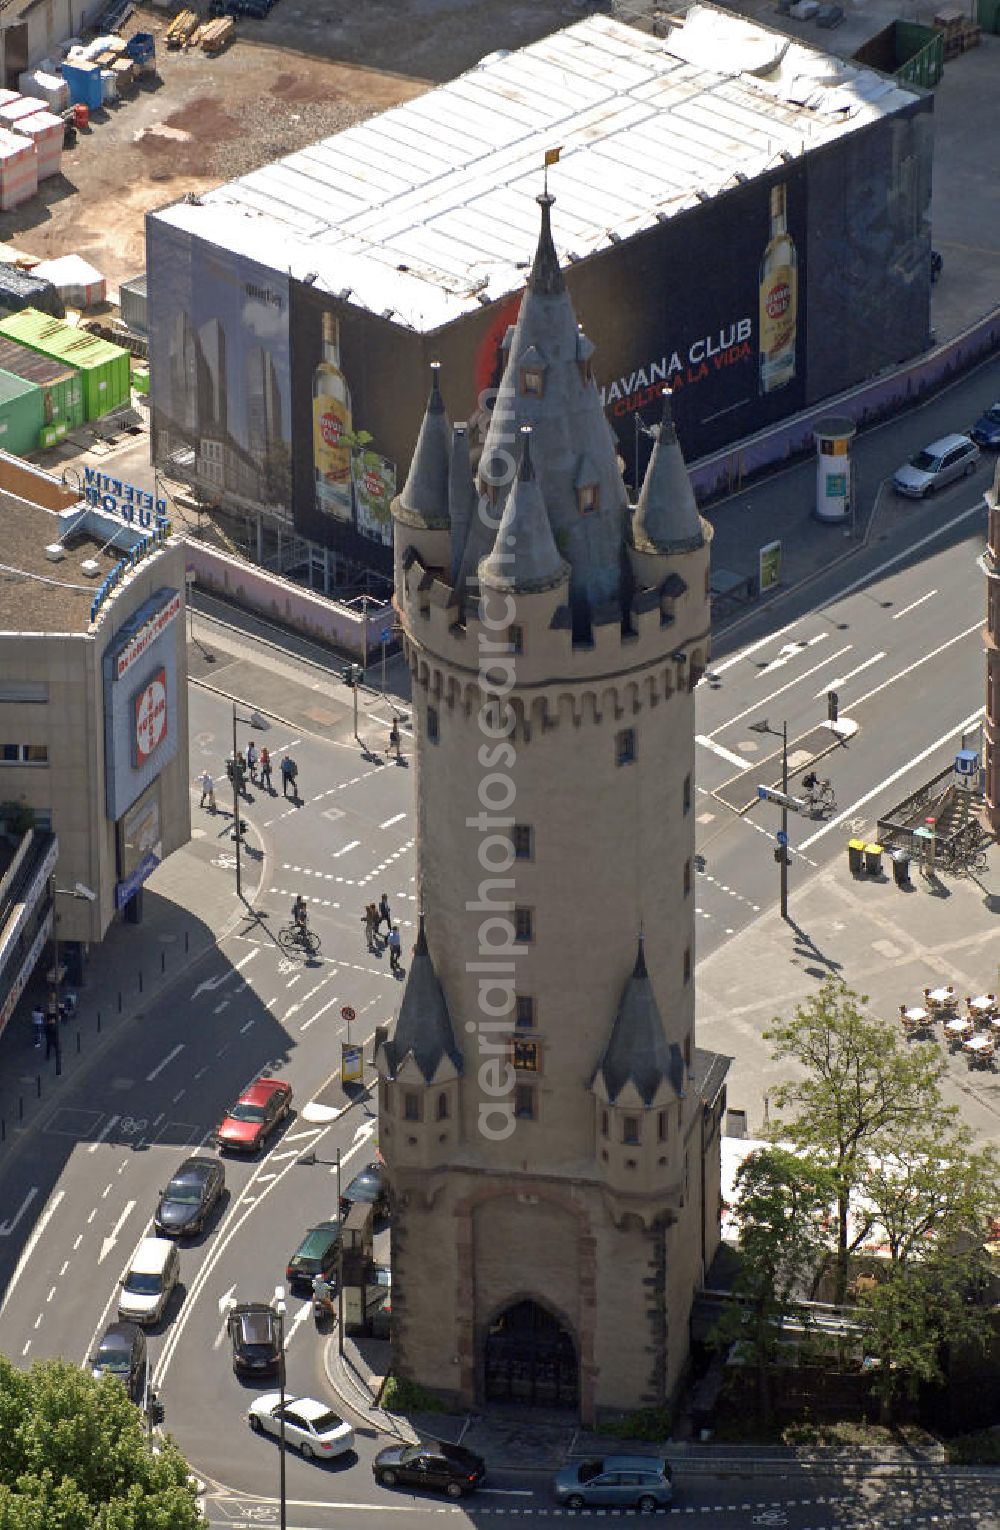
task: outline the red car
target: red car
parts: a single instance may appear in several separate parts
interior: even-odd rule
[[[255,1153],[290,1111],[292,1088],[287,1082],[271,1078],[260,1078],[248,1087],[226,1114],[215,1134],[219,1148],[224,1151]]]

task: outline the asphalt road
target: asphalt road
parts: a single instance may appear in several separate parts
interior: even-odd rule
[[[256,912],[123,1031],[110,1060],[103,1054],[81,1068],[41,1132],[33,1133],[5,1172],[6,1235],[0,1237],[0,1348],[22,1363],[57,1354],[84,1363],[113,1314],[117,1283],[151,1217],[158,1192],[181,1157],[205,1142],[226,1104],[250,1078],[267,1069],[292,1082],[297,1110],[260,1161],[227,1161],[227,1196],[206,1233],[181,1249],[182,1283],[150,1345],[170,1429],[209,1489],[205,1507],[213,1524],[276,1524],[277,1447],[250,1434],[244,1415],[251,1391],[233,1376],[222,1325],[227,1299],[268,1299],[305,1227],[335,1212],[333,1160],[339,1147],[346,1173],[366,1162],[375,1122],[364,1098],[349,1104],[338,1080],[343,1005],[356,1010],[351,1040],[369,1042],[375,1025],[390,1017],[400,989],[384,958],[364,949],[360,907],[387,890],[408,946],[415,919],[413,773],[354,741],[348,694],[334,684],[334,723],[323,738],[273,722],[254,736],[277,758],[293,751],[304,797],[298,804],[253,788],[242,809],[251,826],[244,882]],[[981,545],[982,513],[960,487],[913,521],[922,536],[933,522],[956,525],[856,589],[815,591],[815,608],[776,633],[747,633],[745,645],[717,658],[698,695],[698,848],[706,864],[696,884],[700,952],[709,951],[774,901],[778,881],[770,844],[775,810],[762,805],[740,814],[748,786],[780,776],[773,740],[747,731],[750,721],[787,722],[793,763],[824,723],[826,690],[836,682],[842,712],[858,729],[821,764],[836,786],[838,805],[832,821],[793,820],[793,884],[946,760],[981,703],[983,586],[974,561]],[[793,1527],[999,1524],[995,1488],[935,1476],[916,1479],[747,1479],[734,1467],[679,1474],[674,1514],[699,1514],[720,1525]],[[488,1491],[458,1507],[374,1488],[369,1467],[379,1441],[361,1431],[354,1457],[331,1466],[288,1459],[289,1525],[326,1530],[401,1521],[420,1530],[431,1516],[555,1518],[545,1476],[494,1463]],[[191,687],[192,778],[208,764],[219,779],[231,739],[231,702],[197,687]],[[288,1317],[288,1390],[325,1396],[322,1347],[304,1297],[290,1299]],[[273,938],[298,890],[307,894],[322,950],[313,962],[284,956]],[[228,866],[233,850],[223,815],[196,810],[196,833],[218,841],[217,859]],[[362,705],[363,732],[380,739],[389,710],[368,692]],[[307,1149],[327,1161],[308,1168],[297,1161]],[[252,667],[241,700],[255,706]]]

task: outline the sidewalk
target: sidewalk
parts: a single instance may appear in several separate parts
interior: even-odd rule
[[[77,1081],[82,1065],[118,1045],[131,1020],[138,1020],[180,979],[190,979],[198,963],[243,916],[243,907],[236,899],[233,873],[228,865],[215,865],[231,848],[228,835],[217,838],[229,821],[221,815],[199,815],[195,808],[192,841],[159,866],[143,888],[144,914],[142,925],[113,924],[102,944],[92,949],[74,1018],[61,1025],[61,1072],[57,1074],[57,1060],[34,1048],[30,1015],[34,998],[45,995],[43,960],[0,1036],[0,1164],[7,1162]]]
[[[798,863],[792,864],[788,922],[775,910],[758,918],[697,967],[697,1032],[699,1044],[738,1057],[738,1068],[730,1083],[729,1106],[746,1111],[749,1137],[759,1136],[769,1117],[768,1093],[789,1071],[788,1063],[774,1063],[760,1035],[776,1015],[788,1016],[829,976],[840,977],[855,991],[868,996],[868,1012],[883,1018],[888,1036],[899,1036],[899,1005],[920,1003],[923,988],[951,983],[961,996],[1000,991],[1000,848],[992,846],[988,870],[978,878],[949,878],[930,884],[912,867],[912,890],[898,889],[891,876],[854,879],[847,866],[848,824],[833,831],[844,848],[832,863],[805,882]],[[964,1055],[948,1053],[944,1093],[979,1139],[1000,1142],[1000,1073],[970,1069]]]

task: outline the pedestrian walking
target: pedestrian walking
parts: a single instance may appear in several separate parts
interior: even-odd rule
[[[252,738],[248,743],[246,754],[247,765],[251,781],[256,785],[256,776],[258,757],[257,749]]]
[[[392,924],[389,901],[387,893],[383,892],[378,907],[378,913],[379,915],[377,929],[380,929],[383,919],[391,932]]]
[[[200,780],[201,792],[200,807],[204,808],[207,800],[210,812],[216,812],[216,805],[214,787],[214,780],[210,772],[206,768]]]
[[[394,716],[389,735],[389,748],[391,752],[394,749],[397,763],[401,762],[401,740],[400,731],[398,725],[398,720]]]
[[[288,789],[291,785],[291,794],[294,800],[298,800],[297,775],[297,764],[286,754],[281,761],[281,771],[283,786],[283,794],[286,798],[289,794]]]
[[[45,1050],[45,1060],[49,1059],[50,1055],[55,1051],[58,1058],[59,1046],[58,1016],[50,1013],[45,1016],[44,1024]]]
[[[272,792],[271,769],[271,764],[269,750],[264,745],[261,749],[259,763],[261,779],[261,784],[265,786],[269,794]]]
[[[401,947],[401,940],[398,925],[393,925],[388,936],[387,943],[389,951],[391,972],[397,973],[400,967]]]
[[[378,929],[379,920],[377,906],[373,903],[366,905],[363,920],[365,927],[368,950],[373,952],[377,949]]]
[[[36,1002],[31,1015],[35,1038],[34,1043],[35,1049],[41,1049],[45,1032],[46,1016],[41,1004]]]

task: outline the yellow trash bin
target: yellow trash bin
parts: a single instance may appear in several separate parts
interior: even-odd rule
[[[876,876],[881,875],[883,847],[876,843],[871,843],[864,846],[864,869],[867,874]]]
[[[856,877],[864,872],[864,863],[865,841],[858,839],[851,839],[848,843],[848,855],[850,872]]]

